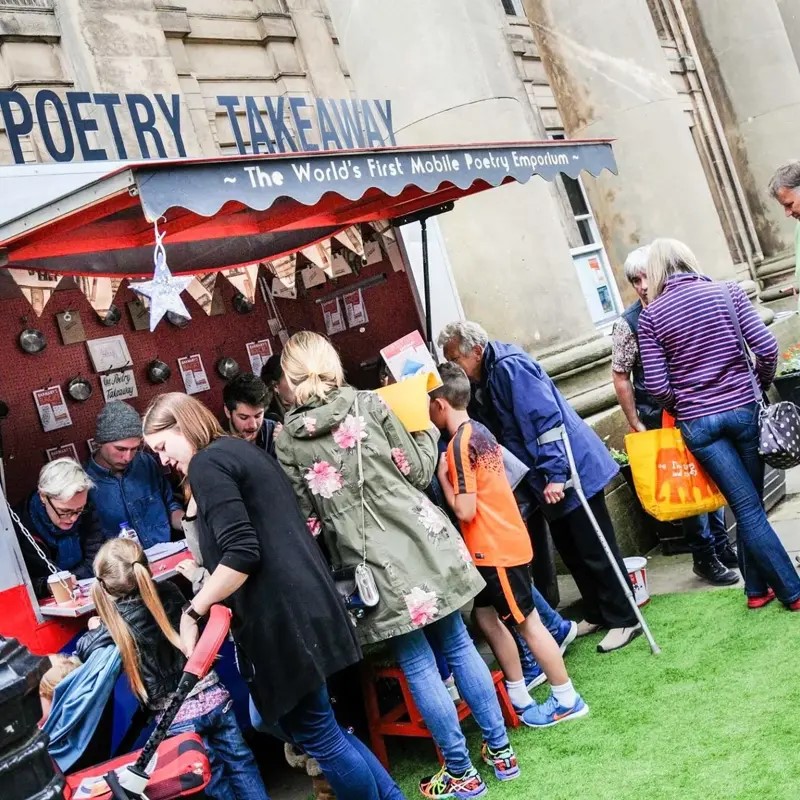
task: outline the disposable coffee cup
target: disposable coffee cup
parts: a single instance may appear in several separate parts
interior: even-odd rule
[[[51,593],[57,604],[66,604],[73,600],[73,593],[77,585],[76,577],[71,573],[67,571],[62,571],[48,576],[48,586]]]

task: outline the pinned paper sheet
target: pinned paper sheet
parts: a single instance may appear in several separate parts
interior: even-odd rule
[[[62,276],[57,274],[45,273],[30,270],[14,269],[9,268],[8,271],[14,281],[20,289],[31,306],[37,317],[41,315],[47,303],[61,280]]]
[[[411,433],[427,430],[431,425],[429,410],[429,401],[428,392],[436,387],[436,377],[431,373],[422,372],[398,383],[392,384],[378,389],[377,394],[381,397],[400,420],[406,429]]]
[[[364,256],[364,246],[363,239],[359,225],[354,225],[334,235],[335,240],[354,253],[359,256]]]
[[[258,262],[244,266],[220,271],[250,303],[255,303],[257,284],[257,280],[260,264]]]
[[[187,289],[187,291],[193,298],[207,315],[211,315],[214,292],[217,277],[217,273],[206,273],[201,275],[197,275]]]
[[[123,279],[104,277],[80,277],[76,278],[80,290],[84,295],[101,320],[105,320]]]
[[[429,374],[433,376],[433,383],[429,386],[429,391],[442,385],[438,370],[429,350],[418,330],[412,332],[382,349],[380,353],[392,376],[396,381],[400,382],[419,373]]]
[[[352,269],[346,258],[341,253],[337,253],[333,258],[332,263],[332,272],[331,277],[336,278],[343,277],[352,273]]]
[[[287,286],[281,279],[276,277],[272,279],[271,289],[270,290],[273,297],[277,297],[285,299],[297,299],[297,291],[296,284],[293,283],[291,286]]]

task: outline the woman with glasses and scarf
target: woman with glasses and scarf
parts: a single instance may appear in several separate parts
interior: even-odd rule
[[[104,541],[98,518],[88,500],[88,493],[94,484],[80,465],[72,458],[60,458],[48,463],[41,469],[37,488],[15,511],[20,521],[49,561],[59,570],[73,573],[78,580],[93,577],[92,562]],[[43,598],[49,595],[47,580],[50,573],[48,566],[35,547],[15,521],[20,546],[37,598]]]

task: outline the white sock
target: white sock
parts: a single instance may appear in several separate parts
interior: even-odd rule
[[[552,693],[558,701],[560,706],[568,708],[573,707],[577,699],[577,694],[570,679],[565,684],[559,685],[551,685]]]
[[[524,678],[515,682],[506,680],[505,682],[509,697],[514,707],[518,709],[523,709],[534,703],[526,687]]]

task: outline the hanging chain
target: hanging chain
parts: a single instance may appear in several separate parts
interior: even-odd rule
[[[6,501],[9,512],[12,519],[17,525],[25,537],[32,546],[37,554],[42,560],[52,575],[59,575],[59,571],[55,566],[48,558],[40,546],[32,535],[23,524],[21,520],[7,501]],[[70,596],[74,598],[74,591],[69,586],[64,579],[59,576],[58,581]]]

